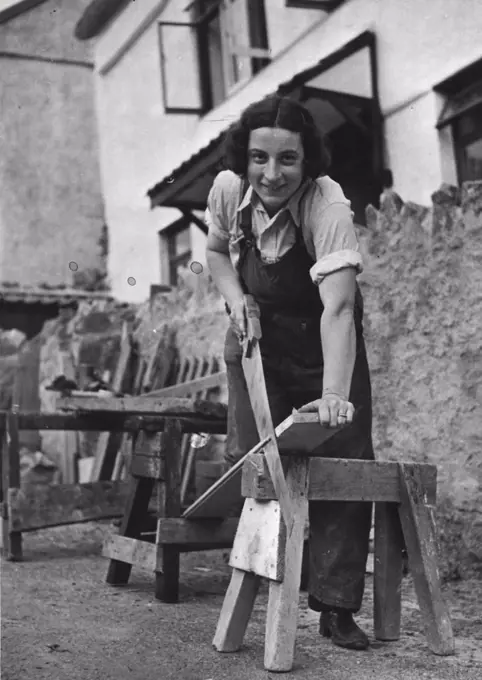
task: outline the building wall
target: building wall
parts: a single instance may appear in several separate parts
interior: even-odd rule
[[[0,67],[2,135],[0,142],[0,281],[28,285],[71,285],[78,273],[88,269],[106,269],[98,242],[105,221],[100,183],[92,59],[89,46],[75,40],[73,32],[79,11],[88,4],[87,0],[48,0],[35,8],[0,25]],[[70,262],[76,262],[77,274],[69,267]]]
[[[482,25],[482,4],[476,0],[466,0],[463,13],[457,0],[441,0],[421,5],[418,0],[349,0],[330,16],[321,12],[285,8],[283,0],[266,1],[270,45],[274,62],[249,82],[231,94],[222,104],[199,119],[196,115],[166,115],[163,108],[157,21],[187,21],[183,3],[149,0],[145,4],[131,3],[96,42],[96,57],[103,182],[109,222],[112,228],[112,248],[109,267],[115,292],[137,299],[147,296],[148,284],[160,280],[157,230],[180,216],[176,211],[157,209],[150,214],[145,192],[193,153],[207,144],[250,103],[271,92],[302,70],[310,67],[366,30],[372,30],[377,36],[379,89],[382,111],[386,119],[386,162],[394,172],[396,188],[405,199],[426,203],[441,181],[454,181],[454,168],[449,140],[437,132],[435,124],[441,103],[431,90],[436,84],[482,56],[480,29]],[[179,73],[190,66],[185,43],[179,42]],[[139,285],[127,290],[125,283],[125,265],[127,261]],[[334,81],[343,89],[345,84],[341,65]],[[192,249],[201,253],[201,236],[197,235]],[[182,88],[181,77],[169,86]]]

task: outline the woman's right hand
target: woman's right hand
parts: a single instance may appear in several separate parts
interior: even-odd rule
[[[244,299],[241,299],[230,306],[230,313],[229,317],[231,326],[240,341],[243,342],[246,336],[247,329],[246,308]]]

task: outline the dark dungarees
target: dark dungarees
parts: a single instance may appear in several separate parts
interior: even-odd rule
[[[266,264],[262,262],[251,227],[251,204],[242,211],[240,226],[243,232],[238,270],[244,291],[253,295],[261,310],[262,337],[260,346],[272,418],[275,427],[291,414],[292,410],[321,397],[323,385],[323,361],[320,333],[320,319],[323,308],[317,286],[313,284],[309,271],[314,262],[306,250],[301,227],[296,229],[297,236],[295,245],[276,263]],[[356,611],[361,607],[371,519],[371,504],[356,502],[323,502],[310,502],[309,510],[310,532],[310,566],[309,593],[325,605],[342,607]],[[349,399],[359,411],[355,422],[348,428],[333,436],[320,450],[324,456],[359,459],[373,459],[371,431],[371,388],[362,327],[363,305],[358,286],[354,312],[357,341],[357,351]],[[242,349],[234,332],[230,327],[226,335],[225,352],[229,395],[228,412],[227,461],[232,464],[255,446],[259,439],[241,364]]]

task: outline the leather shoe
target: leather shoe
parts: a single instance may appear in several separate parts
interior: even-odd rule
[[[323,611],[320,617],[320,633],[324,636],[332,639],[333,644],[347,649],[356,650],[366,650],[370,644],[367,636],[354,621],[352,611],[337,609],[337,610]]]

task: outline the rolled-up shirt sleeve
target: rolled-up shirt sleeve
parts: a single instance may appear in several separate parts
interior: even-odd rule
[[[314,216],[312,232],[316,261],[309,271],[314,284],[320,284],[327,275],[339,270],[350,267],[356,269],[357,275],[363,271],[363,264],[358,241],[353,222],[352,213],[349,205],[344,203],[334,203],[327,206],[319,216]]]
[[[222,175],[218,175],[215,179],[208,196],[207,205],[204,217],[205,222],[208,227],[210,233],[214,234],[218,238],[224,240],[229,240],[229,220],[227,216],[227,210],[223,179]]]

